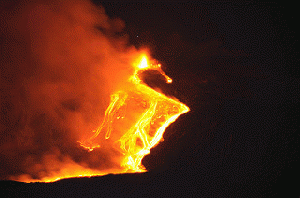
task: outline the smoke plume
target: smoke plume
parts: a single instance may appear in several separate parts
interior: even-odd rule
[[[13,179],[22,181],[27,179],[38,180],[60,172],[69,172],[76,169],[89,170],[105,170],[118,168],[118,164],[113,162],[119,153],[103,145],[101,151],[89,152],[81,147],[78,142],[92,136],[93,131],[101,122],[110,99],[110,95],[124,82],[132,72],[130,64],[137,53],[135,48],[128,46],[126,38],[118,36],[125,24],[119,19],[111,19],[106,15],[103,7],[96,6],[87,0],[74,0],[70,1],[58,0],[49,1],[43,0],[8,1],[0,3],[0,14],[1,18],[0,31],[1,54],[0,81],[0,179]]]

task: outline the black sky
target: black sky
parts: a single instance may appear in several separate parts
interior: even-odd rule
[[[163,2],[159,3],[113,2],[94,2],[103,4],[109,16],[122,18],[126,24],[126,29],[115,37],[129,35],[130,43],[138,48],[145,46],[151,49],[152,56],[161,62],[165,71],[174,81],[173,85],[167,86],[153,82],[152,86],[158,86],[168,94],[174,95],[190,107],[191,112],[182,116],[166,130],[163,142],[151,150],[151,154],[144,158],[143,163],[150,172],[142,175],[110,176],[100,178],[64,181],[41,187],[23,186],[18,188],[28,193],[38,188],[43,192],[51,188],[54,192],[73,193],[84,196],[84,188],[90,194],[114,196],[187,197],[270,197],[282,195],[299,195],[296,182],[299,177],[298,162],[299,157],[298,111],[299,74],[296,69],[299,52],[296,28],[296,10],[285,4],[269,3],[200,2]],[[72,190],[61,190],[67,186]],[[87,183],[94,187],[86,187]]]

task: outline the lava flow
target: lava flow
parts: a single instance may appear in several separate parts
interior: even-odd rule
[[[80,142],[82,146],[91,151],[96,148],[101,148],[101,145],[97,144],[97,137],[102,133],[107,141],[113,135],[113,142],[122,154],[120,164],[123,168],[121,172],[143,172],[145,170],[141,163],[142,158],[146,155],[150,153],[150,149],[160,141],[166,128],[182,114],[188,112],[189,108],[175,99],[172,99],[154,90],[145,84],[139,77],[139,73],[146,70],[157,70],[164,76],[167,83],[171,83],[172,79],[167,76],[162,70],[160,64],[149,64],[148,57],[144,54],[139,57],[137,62],[133,64],[135,70],[133,75],[128,80],[128,84],[122,89],[111,95],[111,101],[105,113],[105,117],[102,123],[98,129],[94,131],[94,135],[89,139],[83,142]],[[120,131],[126,131],[120,138],[119,136]],[[116,137],[112,134],[116,132]]]
[[[25,175],[15,178],[11,176],[11,179],[24,182],[34,182],[38,181],[47,182],[53,182],[64,178],[97,176],[109,174],[113,174],[142,172],[146,171],[141,162],[144,156],[150,153],[150,149],[159,143],[163,138],[163,134],[166,128],[182,114],[190,111],[187,106],[180,102],[152,89],[139,78],[140,73],[146,70],[155,70],[164,76],[166,83],[171,83],[172,79],[167,76],[163,71],[160,64],[150,64],[147,55],[142,54],[135,63],[131,64],[134,68],[134,72],[127,81],[123,88],[112,94],[110,103],[105,112],[104,118],[97,129],[93,131],[94,135],[87,139],[78,141],[78,144],[88,152],[101,152],[101,149],[108,150],[113,150],[114,155],[109,158],[114,158],[112,162],[107,162],[109,167],[105,169],[101,169],[86,167],[81,164],[74,163],[71,159],[65,158],[60,167],[55,165],[56,169],[49,175],[47,175],[41,179],[33,179]],[[53,167],[52,157],[49,157],[48,164]],[[96,157],[100,157],[97,153]]]
[[[133,46],[128,45],[128,40],[124,37],[118,36],[124,30],[124,23],[119,19],[111,19],[105,13],[104,7],[95,5],[89,0],[56,1],[36,0],[31,1],[20,0],[15,4],[10,2],[0,3],[0,28],[0,48],[3,53],[0,58],[0,169],[0,180],[11,180],[23,182],[52,182],[63,178],[80,177],[87,177],[99,175],[146,171],[141,162],[144,156],[150,153],[150,149],[161,141],[166,128],[182,114],[188,112],[189,108],[177,100],[153,89],[145,83],[149,70],[161,75],[167,84],[173,82],[162,70],[160,64],[150,59],[150,53],[146,50],[138,50]]]

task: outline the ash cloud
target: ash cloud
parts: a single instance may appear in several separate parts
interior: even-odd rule
[[[106,15],[103,7],[95,6],[87,0],[77,0],[67,1],[61,0],[47,1],[40,0],[30,1],[30,0],[2,2],[0,7],[0,40],[1,44],[0,91],[0,179],[14,179],[18,180],[39,179],[50,176],[54,172],[59,172],[61,168],[70,169],[79,166],[88,169],[104,170],[118,167],[113,161],[118,154],[108,146],[103,146],[100,152],[88,152],[78,145],[78,141],[92,136],[92,132],[101,122],[110,99],[110,94],[120,86],[128,77],[132,73],[130,63],[137,53],[135,48],[128,46],[126,39],[117,37],[125,25],[120,19],[111,19]]]

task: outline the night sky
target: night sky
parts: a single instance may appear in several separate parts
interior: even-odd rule
[[[298,112],[299,74],[297,68],[299,52],[296,28],[297,21],[295,9],[290,5],[274,3],[263,3],[203,2],[188,2],[136,3],[137,2],[101,2],[110,17],[123,19],[127,27],[113,37],[129,37],[130,43],[138,48],[147,47],[151,49],[151,55],[161,63],[165,73],[173,79],[173,85],[167,85],[150,78],[145,80],[151,87],[158,87],[167,94],[174,96],[190,107],[191,111],[181,117],[166,130],[163,142],[151,150],[151,154],[143,158],[143,164],[150,172],[141,174],[113,175],[92,178],[68,179],[51,184],[22,184],[15,182],[2,182],[6,195],[37,197],[43,196],[86,197],[264,197],[282,196],[287,197],[299,197],[299,155]]]

